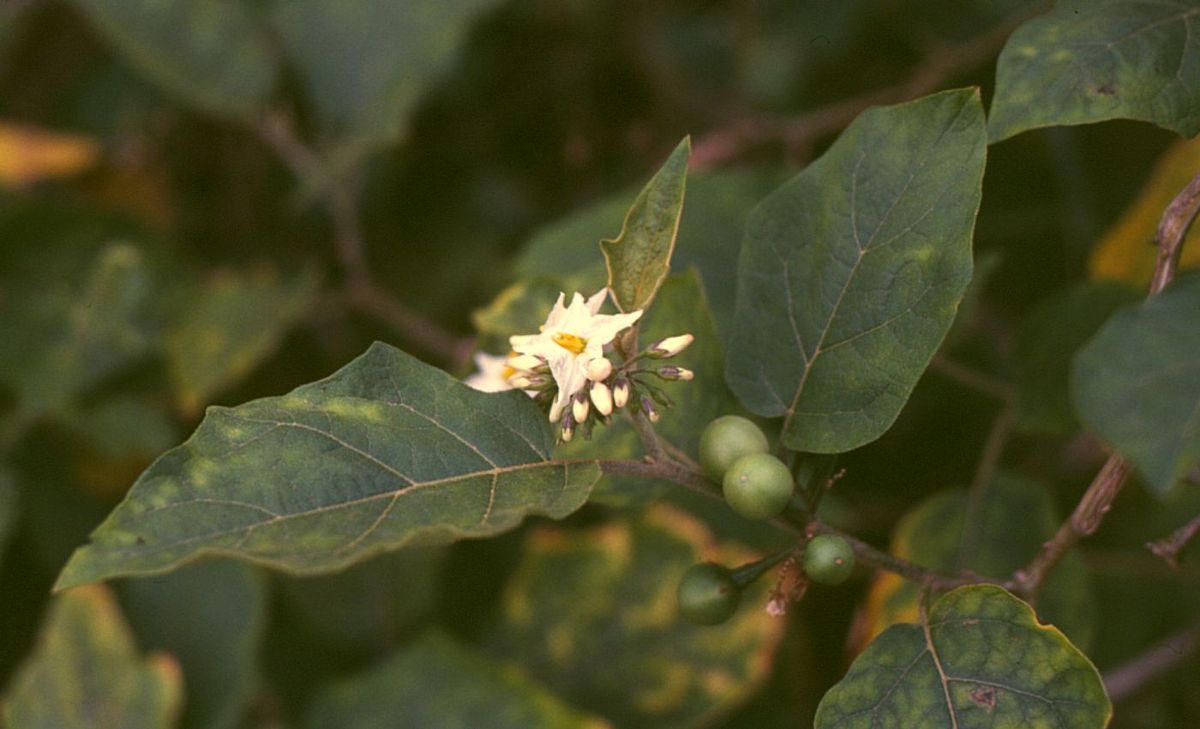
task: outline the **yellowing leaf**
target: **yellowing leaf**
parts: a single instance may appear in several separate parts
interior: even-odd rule
[[[176,661],[162,653],[143,658],[138,655],[131,634],[108,587],[88,586],[62,594],[53,604],[37,645],[27,663],[20,669],[6,697],[3,716],[9,729],[90,729],[98,726],[164,728],[174,725],[182,697],[182,676]]]
[[[1093,251],[1089,264],[1090,274],[1093,279],[1113,279],[1140,285],[1148,284],[1154,268],[1157,252],[1155,246],[1156,231],[1164,209],[1200,169],[1200,137],[1192,140],[1177,142],[1162,155],[1138,196],[1121,217],[1109,230]],[[1180,269],[1200,267],[1200,228],[1193,227],[1185,243],[1180,264]]]
[[[0,122],[0,187],[23,188],[42,180],[69,177],[85,170],[95,164],[100,154],[99,145],[91,139],[83,136],[56,133],[34,128]]]

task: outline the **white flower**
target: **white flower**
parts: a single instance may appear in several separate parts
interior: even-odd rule
[[[600,415],[607,416],[612,413],[614,405],[611,392],[608,386],[603,382],[594,382],[591,387],[589,395],[593,403]]]
[[[607,288],[586,299],[576,292],[569,305],[564,307],[565,293],[560,295],[539,334],[512,336],[510,340],[513,350],[520,354],[539,356],[547,362],[558,389],[549,413],[549,421],[558,422],[567,403],[588,383],[588,365],[593,361],[603,357],[603,347],[613,341],[618,333],[634,324],[642,314],[641,309],[627,314],[603,315],[598,313],[608,293]]]
[[[465,383],[474,389],[484,392],[499,392],[513,389],[513,384],[508,380],[513,371],[507,357],[488,354],[484,352],[476,352],[473,357],[478,371],[466,378]]]

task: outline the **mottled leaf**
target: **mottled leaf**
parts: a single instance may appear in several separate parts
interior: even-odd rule
[[[1200,132],[1200,98],[1195,91],[1200,85],[1200,35],[1193,26],[1200,18],[1200,7],[1190,0],[1181,2],[1156,2],[1145,0],[1059,0],[1050,13],[1026,22],[1009,39],[998,60],[996,92],[989,119],[990,141],[997,142],[1029,129],[1048,126],[1084,124],[1122,118],[1147,121],[1190,138]]]
[[[211,408],[198,430],[186,443],[166,453],[137,480],[127,497],[93,534],[90,543],[78,549],[59,577],[58,588],[119,576],[161,573],[205,555],[233,556],[296,573],[315,573],[342,568],[374,554],[410,545],[445,543],[466,538],[490,536],[514,527],[529,513],[562,518],[583,504],[600,471],[594,464],[547,462],[554,442],[543,413],[523,393],[478,393],[443,373],[387,345],[375,344],[363,355],[327,379],[303,386],[284,396],[260,399],[234,408]]]
[[[317,292],[316,278],[309,272],[290,279],[282,278],[273,268],[253,271],[220,271],[200,282],[191,290],[177,317],[169,323],[164,336],[165,358],[176,395],[186,412],[198,412],[217,392],[250,373],[259,362],[272,352],[286,333],[313,306]]]
[[[182,698],[181,676],[177,665],[166,655],[139,656],[131,635],[109,590],[101,585],[73,590],[57,597],[51,605],[34,652],[16,674],[3,704],[6,729],[95,729],[102,726],[135,729],[166,729],[172,725]]]
[[[1135,307],[1124,309],[1114,315],[1076,357],[1072,373],[1071,397],[1080,419],[1122,454],[1133,461],[1149,486],[1160,493],[1168,490],[1200,460],[1200,328],[1197,324],[1197,314],[1200,310],[1200,275],[1180,277],[1160,294]]]
[[[274,63],[267,39],[244,0],[73,0],[134,68],[168,92],[188,103],[213,113],[249,118],[261,110],[273,89],[275,72]]]
[[[295,65],[321,121],[345,163],[399,140],[404,135],[410,114],[429,87],[448,70],[466,39],[471,22],[497,1],[490,0],[278,0],[273,11],[273,23],[290,61]]]
[[[179,725],[180,729],[234,729],[256,688],[260,645],[266,626],[267,590],[261,575],[251,567],[230,561],[219,561],[193,566],[168,575],[124,581],[119,586],[119,597],[132,627],[143,647],[171,654],[180,664],[185,681],[186,699]]]
[[[688,162],[691,150],[690,138],[685,138],[635,199],[626,216],[619,237],[602,240],[600,246],[605,258],[608,272],[608,285],[618,309],[624,312],[647,309],[669,272],[683,210]]]
[[[729,385],[750,410],[762,416],[784,416],[782,441],[793,450],[830,453],[849,450],[874,440],[890,427],[950,326],[971,275],[971,239],[980,193],[986,143],[983,116],[977,89],[943,92],[910,103],[865,111],[822,157],[762,202],[750,215],[739,263],[737,302],[727,368]]]
[[[930,568],[945,571],[969,569],[982,576],[1004,579],[1024,564],[1058,528],[1052,493],[1047,485],[1003,472],[984,489],[974,504],[965,489],[946,490],[930,496],[908,511],[895,527],[890,546],[891,553]],[[1052,570],[1041,591],[1038,605],[1040,617],[1062,629],[1076,644],[1085,649],[1091,645],[1096,625],[1096,606],[1082,559],[1072,551]],[[881,572],[875,580],[867,601],[868,628],[864,643],[896,622],[916,622],[920,587],[894,574]]]
[[[933,604],[925,621],[889,627],[855,660],[846,676],[825,695],[817,710],[815,729],[907,729],[914,726],[925,729],[1014,726],[1053,729],[1103,729],[1111,716],[1111,706],[1096,668],[1054,627],[1039,624],[1032,608],[995,585],[979,585],[956,588]]]
[[[1089,261],[1089,274],[1096,279],[1110,279],[1127,282],[1144,289],[1149,283],[1157,260],[1156,232],[1164,211],[1170,203],[1200,170],[1200,138],[1178,141],[1162,154],[1137,196],[1093,249]],[[1200,227],[1193,226],[1186,237],[1179,262],[1180,270],[1200,267]]]
[[[1021,324],[1016,345],[1016,424],[1022,431],[1049,434],[1067,435],[1077,430],[1078,426],[1070,400],[1068,382],[1072,358],[1118,308],[1136,301],[1139,295],[1128,286],[1111,282],[1083,283],[1055,294],[1035,307]]]
[[[141,317],[150,297],[150,275],[140,251],[131,245],[115,242],[97,252],[86,275],[80,281],[15,280],[12,294],[0,302],[0,328],[6,335],[0,338],[0,380],[14,387],[25,409],[32,412],[64,410],[77,395],[147,351],[151,343]]]
[[[659,505],[628,519],[576,530],[549,527],[533,532],[503,598],[503,615],[489,642],[495,654],[514,660],[574,704],[604,716],[623,729],[698,727],[744,700],[764,678],[784,624],[764,611],[763,584],[746,592],[741,609],[726,624],[710,627],[695,626],[678,618],[675,591],[680,576],[692,563],[711,558],[733,566],[749,560],[745,550],[716,546],[703,524],[679,511]]]
[[[610,725],[570,707],[519,670],[479,654],[438,633],[431,633],[364,673],[334,685],[318,696],[304,723],[304,729],[524,729],[604,729]]]

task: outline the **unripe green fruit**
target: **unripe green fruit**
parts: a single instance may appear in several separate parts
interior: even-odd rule
[[[855,557],[851,546],[846,540],[835,535],[820,535],[813,538],[805,548],[804,559],[804,571],[812,581],[828,585],[838,585],[845,581],[852,573],[855,563]]]
[[[738,458],[725,473],[723,481],[723,494],[730,507],[738,514],[749,519],[764,520],[780,514],[786,507],[793,496],[794,482],[788,467],[775,456],[765,453],[755,453]]]
[[[738,415],[727,415],[715,419],[709,423],[702,434],[699,446],[699,455],[700,463],[707,476],[715,482],[721,482],[725,474],[735,461],[743,456],[755,453],[767,453],[769,446],[766,436],[752,421]]]
[[[724,566],[713,563],[702,563],[691,566],[684,574],[677,588],[677,596],[679,612],[682,617],[690,622],[702,625],[715,625],[726,621],[736,610],[740,601],[740,590],[734,580],[731,571]]]

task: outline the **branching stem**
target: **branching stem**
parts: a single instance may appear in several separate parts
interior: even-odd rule
[[[1200,532],[1200,513],[1188,522],[1174,531],[1168,536],[1146,544],[1146,546],[1152,553],[1161,558],[1174,569],[1179,569],[1178,555]]]

